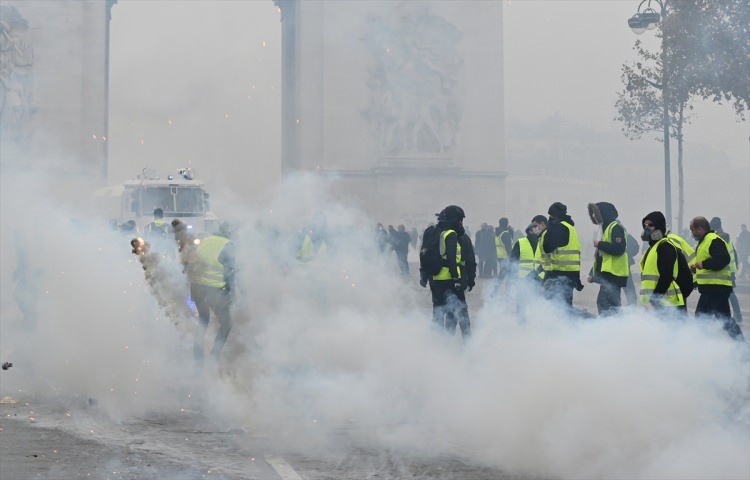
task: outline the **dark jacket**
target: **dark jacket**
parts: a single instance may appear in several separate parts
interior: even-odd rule
[[[600,241],[597,248],[602,252],[615,256],[626,254],[626,234],[624,228],[618,223],[612,229],[612,242]],[[627,277],[619,277],[608,272],[601,272],[602,261],[602,257],[597,254],[593,268],[594,277],[599,277],[616,285],[624,288],[627,282]],[[605,202],[600,202],[596,204],[602,216],[603,223],[601,224],[602,232],[609,227],[609,225],[617,219],[618,213],[612,204]]]
[[[465,264],[463,270],[463,276],[465,279],[465,285],[466,285],[472,288],[475,286],[475,282],[477,266],[474,248],[470,238],[465,232],[461,237],[462,260]]]

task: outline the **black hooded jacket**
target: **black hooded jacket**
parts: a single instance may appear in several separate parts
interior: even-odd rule
[[[464,228],[460,220],[450,219],[445,220],[440,220],[437,225],[440,231],[450,230],[454,230],[457,235],[448,235],[445,240],[446,265],[450,272],[452,278],[459,278],[456,260],[456,252],[459,239],[466,236],[470,245],[472,243],[465,234]],[[470,252],[462,253],[462,257],[468,253]],[[473,246],[471,252],[473,257]]]
[[[617,222],[612,229],[612,236],[611,241],[600,241],[597,248],[602,252],[614,256],[626,254],[626,234],[624,228]],[[617,219],[618,213],[615,207],[611,203],[605,202],[595,203],[602,217],[602,233]],[[602,262],[602,257],[597,255],[593,268],[597,276],[614,284],[620,287],[625,287],[627,281],[627,277],[620,277],[608,272],[601,272]]]

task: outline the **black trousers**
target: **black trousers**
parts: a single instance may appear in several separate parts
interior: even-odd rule
[[[544,297],[549,300],[558,300],[566,304],[572,308],[573,298],[573,291],[575,286],[572,280],[565,276],[548,276],[544,281],[543,285],[544,293]]]
[[[443,328],[451,334],[455,333],[457,323],[459,326],[463,337],[466,338],[471,335],[471,328],[468,311],[468,307],[466,303],[464,289],[456,289],[452,280],[430,280],[430,288],[432,296],[433,312],[433,322],[436,327]]]
[[[219,323],[219,327],[214,342],[212,353],[215,357],[219,356],[221,350],[226,342],[229,333],[231,329],[230,310],[231,298],[228,291],[220,288],[196,284],[191,284],[190,288],[192,300],[194,301],[199,315],[199,320],[203,333],[207,329],[212,311]],[[197,358],[202,358],[202,348],[198,348],[202,343],[201,338],[196,346],[195,354]]]
[[[695,311],[695,316],[712,317],[722,321],[724,330],[734,339],[745,339],[739,326],[731,315],[729,299],[731,291],[729,291],[714,291],[701,293]]]
[[[603,278],[600,281],[600,287],[597,299],[597,308],[600,316],[606,316],[616,314],[620,312],[622,307],[621,298],[621,287]]]

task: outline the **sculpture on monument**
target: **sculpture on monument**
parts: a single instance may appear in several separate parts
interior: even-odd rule
[[[387,19],[371,15],[364,42],[369,51],[368,81],[369,101],[362,114],[368,123],[380,155],[395,156],[449,155],[455,144],[461,113],[457,90],[463,62],[457,50],[462,34],[455,26],[443,18],[431,13],[428,6],[419,5],[410,13],[400,12],[397,17]]]
[[[29,24],[12,4],[1,4],[0,9],[0,139],[15,142],[19,142],[24,139],[25,131],[30,118],[31,108],[32,83],[31,72],[33,61],[33,51],[29,39]]]

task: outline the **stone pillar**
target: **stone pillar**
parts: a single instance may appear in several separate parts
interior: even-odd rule
[[[109,29],[110,11],[116,0],[59,0],[53,1],[25,0],[21,1],[4,1],[0,6],[2,56],[0,92],[0,157],[3,168],[23,169],[41,167],[48,171],[82,174],[106,182],[107,163],[108,67]]]

